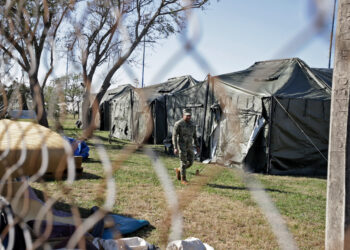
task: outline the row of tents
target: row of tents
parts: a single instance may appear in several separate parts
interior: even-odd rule
[[[130,140],[138,142],[150,142],[161,144],[168,141],[171,136],[174,123],[182,117],[182,108],[192,108],[192,118],[197,126],[197,135],[200,141],[201,149],[200,158],[226,165],[243,167],[255,172],[262,172],[274,174],[295,174],[324,175],[327,170],[327,160],[332,74],[332,69],[310,68],[306,63],[297,58],[257,62],[246,70],[215,76],[209,76],[203,81],[198,81],[189,76],[173,78],[163,83],[142,88],[136,88],[130,85],[125,85],[108,91],[100,103],[100,130],[110,130],[110,135],[116,138]]]

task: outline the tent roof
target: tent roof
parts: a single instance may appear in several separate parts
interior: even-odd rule
[[[314,68],[310,69],[315,73],[316,76],[320,78],[331,88],[332,88],[332,81],[333,73],[333,69],[323,68]]]
[[[320,69],[311,69],[301,60],[297,58],[288,59],[276,60],[257,62],[246,70],[215,76],[214,79],[230,87],[251,95],[257,95],[263,97],[273,96],[293,98],[326,99],[330,99],[331,88],[332,70]]]
[[[200,82],[196,80],[191,76],[189,75],[185,75],[187,76],[176,77],[168,79],[168,81],[158,84],[148,86],[137,90],[141,90],[145,96],[146,96],[148,101],[151,102],[159,97],[165,95],[163,94],[168,94],[177,92],[188,88],[196,85]]]
[[[125,91],[132,89],[134,89],[134,87],[133,86],[129,84],[124,84],[126,85],[121,85],[117,87],[112,89],[108,89],[104,96],[103,97],[100,103],[102,104],[103,102],[108,101],[113,98],[119,95]]]
[[[149,103],[162,96],[165,94],[174,93],[196,85],[200,82],[196,80],[191,76],[186,74],[186,76],[176,77],[168,79],[168,81],[161,83],[152,85],[142,88],[136,88],[131,85],[122,85],[107,91],[101,101],[101,105],[104,101],[108,101],[119,96],[125,92],[131,89],[136,90],[134,91],[143,96]]]

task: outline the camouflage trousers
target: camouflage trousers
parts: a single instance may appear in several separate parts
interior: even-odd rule
[[[186,169],[192,166],[194,159],[194,153],[192,147],[189,148],[185,150],[179,150],[180,166],[180,170],[182,179],[186,179]]]

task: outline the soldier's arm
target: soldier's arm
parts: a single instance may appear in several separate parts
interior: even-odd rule
[[[194,126],[193,138],[195,146],[198,148],[199,148],[199,145],[196,134],[196,126]]]
[[[174,148],[174,149],[178,149],[178,145],[177,140],[178,133],[179,127],[178,129],[178,124],[175,124],[174,129],[173,127],[172,140]]]

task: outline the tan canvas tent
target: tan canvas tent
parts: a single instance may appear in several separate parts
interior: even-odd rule
[[[47,173],[56,173],[57,171],[62,172],[67,168],[67,155],[65,149],[65,144],[68,151],[69,149],[69,145],[59,134],[45,127],[31,122],[21,121],[15,121],[4,119],[0,121],[0,177],[3,177],[5,173],[13,178],[21,176],[30,176],[36,174],[41,167]],[[47,164],[45,164],[45,159],[47,159]]]

